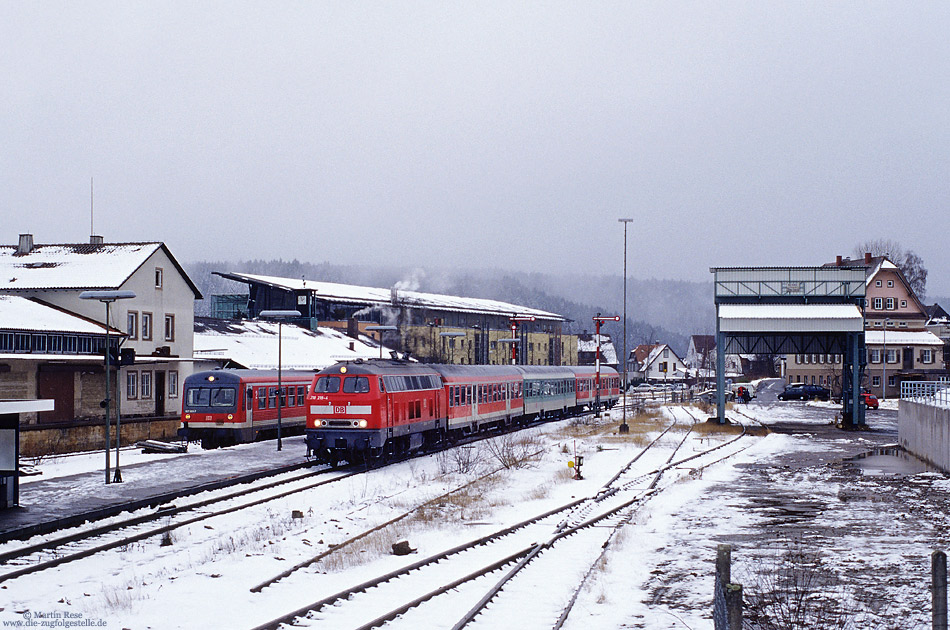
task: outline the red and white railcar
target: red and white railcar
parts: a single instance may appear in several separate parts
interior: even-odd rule
[[[185,379],[183,390],[184,399],[179,436],[192,441],[200,441],[205,448],[231,445],[276,436],[279,403],[281,431],[284,435],[301,434],[306,424],[306,397],[314,375],[312,371],[282,370],[279,390],[277,370],[242,370],[217,370],[194,373]]]

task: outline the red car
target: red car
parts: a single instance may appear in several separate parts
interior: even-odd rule
[[[866,392],[862,392],[861,396],[867,408],[872,409],[879,409],[879,402],[876,396],[870,393]]]

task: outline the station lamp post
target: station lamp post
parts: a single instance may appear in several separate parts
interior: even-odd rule
[[[450,331],[448,332],[440,332],[440,337],[444,340],[449,338],[450,356],[450,363],[454,365],[454,359],[455,339],[460,337],[464,337],[467,335],[462,332],[454,332]]]
[[[382,359],[383,344],[382,341],[384,332],[393,332],[399,329],[397,326],[387,325],[371,325],[366,327],[366,330],[371,331],[379,331],[379,336],[378,340],[379,344],[380,359]]]
[[[129,290],[94,290],[80,292],[79,299],[96,300],[105,304],[105,382],[106,380],[104,405],[105,411],[105,483],[110,484],[110,417],[111,391],[110,387],[111,371],[110,324],[110,307],[111,303],[121,299],[128,299],[135,298],[136,294]],[[117,416],[115,482],[122,482],[119,464],[120,426]]]
[[[259,313],[259,317],[270,319],[276,319],[278,324],[278,354],[277,417],[277,450],[282,451],[282,408],[285,403],[285,397],[282,386],[282,323],[284,319],[298,318],[302,317],[301,313],[295,310],[264,310]]]
[[[629,427],[626,420],[626,410],[627,380],[628,377],[627,372],[628,359],[627,350],[627,335],[626,331],[627,315],[626,311],[627,303],[627,224],[635,220],[630,218],[624,218],[617,220],[624,224],[624,254],[623,277],[623,384],[623,403],[622,410],[623,418],[622,423],[619,428],[619,433],[629,433]]]

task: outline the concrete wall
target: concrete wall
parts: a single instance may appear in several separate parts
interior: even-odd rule
[[[57,454],[86,451],[104,450],[104,422],[84,423],[79,426],[68,426],[49,428],[38,425],[20,426],[20,460],[27,462],[29,458],[41,458]],[[123,446],[147,439],[169,440],[176,437],[180,422],[180,418],[170,419],[123,419],[121,423],[121,434]],[[111,428],[111,438],[113,450],[115,441],[115,427],[114,422]]]
[[[912,454],[946,472],[950,472],[950,409],[942,408],[901,399],[899,403],[898,419],[899,439],[900,445]]]

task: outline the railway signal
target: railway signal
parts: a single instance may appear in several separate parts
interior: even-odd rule
[[[599,412],[600,402],[600,371],[601,349],[601,343],[600,330],[603,322],[610,321],[620,321],[620,316],[603,316],[599,313],[592,318],[596,325],[597,348],[595,361],[596,369],[595,383],[596,393],[596,406]]]

